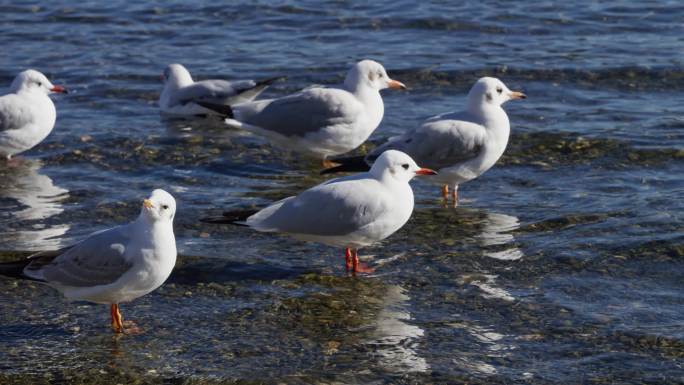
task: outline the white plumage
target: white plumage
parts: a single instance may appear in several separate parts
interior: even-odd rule
[[[317,242],[347,249],[347,269],[353,266],[354,272],[359,271],[356,249],[367,246],[386,238],[401,228],[411,216],[414,205],[414,198],[412,190],[408,182],[416,175],[425,174],[435,174],[432,170],[420,168],[409,156],[399,151],[388,150],[379,157],[369,172],[331,180],[307,190],[296,196],[281,200],[249,217],[245,223],[258,231],[285,233],[301,240]],[[349,260],[352,253],[355,260]]]
[[[55,86],[40,72],[28,69],[18,74],[11,85],[9,93],[0,97],[0,155],[9,159],[14,155],[25,151],[33,147],[45,139],[53,129],[56,119],[56,109],[48,95],[53,92],[66,93],[66,89],[60,86]]]

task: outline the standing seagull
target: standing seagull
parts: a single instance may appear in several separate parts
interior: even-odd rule
[[[69,300],[82,300],[103,304],[110,304],[111,326],[116,333],[124,333],[124,323],[119,310],[119,303],[131,301],[156,289],[168,278],[175,264],[177,253],[172,224],[176,208],[175,199],[164,190],[158,189],[152,192],[151,196],[143,201],[141,212],[137,219],[131,223],[91,234],[88,238],[72,246],[55,251],[37,253],[24,260],[0,264],[0,274],[20,278],[35,280],[46,283],[59,291]],[[136,327],[130,322],[125,326],[135,332]]]
[[[9,93],[0,97],[0,155],[10,160],[12,156],[32,148],[46,138],[53,129],[56,119],[56,109],[48,94],[53,93],[68,93],[64,87],[54,85],[40,72],[30,69],[18,74],[12,82]]]
[[[433,170],[421,168],[406,154],[393,150],[389,150],[378,157],[369,172],[331,180],[311,188],[296,196],[285,198],[250,216],[242,223],[258,231],[265,232],[279,232],[288,234],[300,240],[318,242],[331,246],[345,248],[345,258],[347,271],[351,268],[353,272],[369,272],[373,270],[359,266],[357,249],[374,243],[386,238],[401,228],[411,216],[414,205],[414,198],[412,190],[408,182],[416,175],[431,175],[436,174]],[[212,223],[226,223],[232,221],[223,217],[203,220]]]
[[[217,114],[213,110],[205,108],[196,103],[201,102],[207,102],[222,105],[245,103],[253,100],[271,84],[280,78],[272,78],[261,81],[247,80],[230,81],[213,79],[194,82],[187,68],[180,64],[169,64],[163,72],[164,87],[159,100],[159,105],[162,113],[179,116],[194,116],[212,114]]]
[[[378,147],[365,157],[353,157],[334,161],[343,164],[322,171],[323,174],[344,171],[361,171],[367,169],[385,150],[394,149],[405,152],[421,164],[437,170],[440,175],[430,180],[443,185],[442,194],[447,203],[449,196],[449,185],[451,185],[453,204],[457,205],[457,191],[459,184],[475,179],[493,166],[506,150],[510,132],[510,123],[507,115],[501,106],[510,99],[525,99],[526,95],[520,92],[509,90],[498,78],[484,77],[478,80],[471,89],[468,95],[467,108],[463,111],[443,114],[430,118],[419,127],[408,131],[402,135],[392,138],[386,143]]]
[[[324,160],[328,157],[345,153],[356,148],[366,141],[382,120],[384,112],[384,105],[379,91],[387,88],[398,89],[406,89],[405,85],[398,81],[391,79],[382,65],[372,60],[362,60],[351,67],[342,86],[334,87],[309,87],[297,93],[275,99],[254,101],[237,105],[226,106],[207,103],[198,104],[225,114],[227,124],[264,136],[285,147],[301,152],[312,154],[323,159],[326,166],[331,164]]]

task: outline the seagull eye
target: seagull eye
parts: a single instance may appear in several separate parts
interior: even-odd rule
[[[497,87],[496,92],[497,90],[497,93],[501,94],[503,90],[502,89],[501,87]]]
[[[42,82],[39,82],[37,83],[39,87],[42,87]]]
[[[167,209],[170,207],[167,205],[162,205],[162,207],[161,205],[162,209]]]
[[[402,168],[404,168],[406,170],[410,169],[409,168],[409,164],[402,164]]]

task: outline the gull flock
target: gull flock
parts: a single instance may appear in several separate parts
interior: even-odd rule
[[[261,232],[281,233],[304,241],[315,242],[344,249],[345,269],[353,274],[370,273],[374,269],[359,262],[358,249],[390,237],[410,219],[414,206],[414,196],[409,182],[417,175],[442,186],[444,201],[449,203],[449,187],[453,206],[457,205],[458,185],[476,178],[492,167],[505,151],[510,133],[510,122],[501,105],[510,100],[527,98],[523,93],[509,90],[498,78],[485,77],[474,82],[462,111],[438,115],[377,147],[365,156],[338,157],[362,146],[383,120],[384,106],[380,91],[387,89],[406,89],[405,84],[391,78],[380,63],[363,59],[350,68],[342,84],[335,86],[311,86],[296,93],[273,99],[258,99],[259,95],[279,78],[229,81],[217,79],[194,81],[188,70],[181,64],[168,65],[162,75],[164,86],[159,99],[160,113],[167,116],[197,118],[213,115],[222,117],[227,125],[265,138],[273,144],[321,160],[325,169],[320,173],[359,172],[330,180],[272,204],[244,218],[225,216],[203,218],[205,222],[242,224]],[[21,260],[0,263],[0,275],[42,282],[59,291],[68,299],[110,305],[111,329],[116,333],[138,333],[141,329],[131,321],[124,321],[118,306],[149,293],[162,285],[172,272],[177,255],[173,224],[176,208],[175,199],[166,191],[157,188],[141,204],[140,214],[132,222],[92,234],[80,242],[62,249],[39,252]],[[30,69],[17,74],[6,95],[0,97],[0,153],[10,168],[15,155],[31,149],[47,137],[55,125],[56,110],[49,94],[67,92],[66,88],[53,84],[40,72]]]

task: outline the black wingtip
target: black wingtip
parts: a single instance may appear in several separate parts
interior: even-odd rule
[[[200,101],[195,102],[201,106],[216,112],[226,118],[234,118],[232,107],[229,105],[220,104]]]
[[[369,170],[370,168],[364,156],[358,156],[354,157],[343,158],[335,159],[330,160],[340,165],[332,167],[320,171],[320,175],[332,174],[342,172],[364,172]]]
[[[262,86],[267,86],[272,84],[276,82],[276,81],[285,80],[288,78],[285,76],[277,76],[279,77],[274,77],[262,80],[256,82],[256,85],[257,87]]]
[[[255,209],[246,209],[244,210],[237,210],[226,212],[224,212],[221,216],[217,216],[201,218],[200,222],[206,223],[217,224],[230,224],[240,226],[248,226],[244,222],[245,220],[259,211]]]

